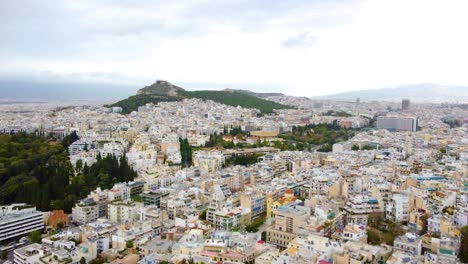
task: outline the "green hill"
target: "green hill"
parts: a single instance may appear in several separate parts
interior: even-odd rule
[[[240,106],[244,108],[255,108],[259,110],[263,113],[271,113],[275,109],[281,109],[292,108],[289,106],[283,105],[275,102],[266,100],[253,95],[235,90],[227,89],[219,91],[206,90],[196,91],[187,91],[182,88],[165,81],[158,81],[153,84],[145,87],[139,90],[136,95],[110,105],[108,107],[122,107],[122,113],[126,114],[136,110],[140,107],[148,103],[157,103],[167,101],[179,101],[185,98],[197,98],[205,100],[211,100],[220,103],[232,106]]]

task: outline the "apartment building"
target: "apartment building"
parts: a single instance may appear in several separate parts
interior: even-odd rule
[[[400,236],[395,239],[394,244],[394,249],[410,253],[412,254],[421,255],[422,249],[422,239],[418,236],[415,234],[411,233],[407,233],[404,235]]]
[[[82,200],[78,203],[72,209],[72,216],[73,222],[81,224],[86,224],[95,221],[99,218],[99,206],[94,200],[87,198]]]
[[[409,221],[409,213],[410,209],[409,198],[409,194],[405,193],[395,193],[390,201],[386,206],[386,218],[396,222],[400,222],[405,223]]]
[[[266,241],[277,246],[281,248],[286,248],[289,242],[296,237],[300,227],[304,225],[306,221],[311,215],[310,208],[298,205],[298,203],[294,203],[279,207],[274,213],[276,221],[274,227],[269,227],[266,231]]]
[[[383,213],[382,209],[379,205],[377,200],[372,198],[360,196],[356,196],[349,199],[345,205],[344,210],[346,213],[346,219],[347,223],[352,223],[360,225],[367,225],[368,221],[368,215],[378,213]]]
[[[381,116],[377,118],[377,128],[380,129],[386,129],[390,131],[417,131],[418,123],[418,119],[417,117],[405,116]]]
[[[44,228],[43,213],[39,211],[33,206],[22,203],[23,204],[14,204],[7,206],[0,206],[0,241],[2,241],[10,239],[29,234],[31,232],[36,230],[40,230]]]
[[[215,184],[213,187],[213,193],[208,206],[207,211],[207,221],[211,222],[216,228],[223,230],[229,230],[240,227],[245,226],[251,223],[251,213],[250,208],[237,207],[233,205],[232,201],[226,201],[225,196],[220,186]]]
[[[224,165],[225,159],[223,153],[220,151],[196,151],[193,155],[193,162],[195,167],[198,167],[207,171],[208,172],[213,172],[217,171],[222,168],[223,163]]]
[[[241,207],[250,209],[251,213],[251,220],[252,222],[260,218],[265,218],[266,214],[266,197],[263,193],[257,192],[247,192],[240,195],[240,199]]]
[[[108,204],[108,217],[109,221],[116,223],[132,222],[138,218],[139,214],[139,209],[143,207],[143,204],[128,200],[126,201],[116,200]]]
[[[156,191],[146,191],[141,194],[140,195],[142,199],[145,206],[151,205],[155,205],[158,208],[162,207],[161,206],[161,200],[163,197],[167,197],[169,194],[169,192],[162,191],[158,190],[154,190]]]

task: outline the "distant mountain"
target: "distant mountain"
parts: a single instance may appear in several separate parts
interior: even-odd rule
[[[187,98],[197,98],[205,100],[211,100],[220,103],[232,106],[240,106],[246,108],[255,108],[264,113],[269,113],[276,109],[292,108],[289,106],[283,105],[275,102],[266,100],[252,94],[258,94],[248,91],[242,90],[242,92],[230,89],[220,90],[207,90],[189,91],[165,81],[159,80],[154,83],[139,90],[138,90],[137,94],[108,106],[117,106],[122,107],[124,113],[129,113],[148,103],[157,103],[165,101],[178,101]]]
[[[111,101],[134,94],[134,89],[130,86],[106,84],[74,83],[63,83],[53,82],[49,83],[43,82],[0,80],[0,101],[62,101],[89,100]]]
[[[454,86],[447,86],[432,84],[420,84],[416,85],[411,85],[394,88],[390,88],[371,90],[354,91],[335,94],[325,96],[315,97],[317,99],[341,100],[346,101],[355,101],[357,97],[362,101],[370,101],[374,100],[381,101],[400,101],[403,99],[409,99],[414,102],[433,102],[438,103],[443,102],[460,103],[464,103],[468,102],[468,87]]]

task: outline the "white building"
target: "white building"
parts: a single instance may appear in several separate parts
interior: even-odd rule
[[[99,217],[99,206],[94,200],[90,199],[83,199],[72,208],[72,216],[73,222],[75,222],[81,224],[86,224],[94,221],[98,219]]]
[[[108,204],[108,217],[109,221],[116,223],[132,222],[139,218],[139,210],[144,206],[140,203],[137,203],[129,200],[125,201],[115,200],[117,201],[112,202]]]
[[[43,214],[34,207],[26,204],[14,204],[7,206],[0,206],[0,241],[6,240],[20,236],[29,234],[31,232],[36,230],[40,230],[44,228]]]
[[[459,209],[455,210],[454,215],[454,224],[459,228],[468,225],[468,207],[462,207]]]
[[[103,147],[100,151],[100,153],[101,157],[114,156],[118,158],[119,158],[123,155],[125,151],[125,147],[121,144],[116,142],[113,142],[109,143],[105,143]]]
[[[17,264],[39,263],[41,263],[39,259],[48,255],[48,248],[44,248],[39,244],[33,244],[14,250],[14,263]]]
[[[89,150],[91,147],[92,142],[83,140],[78,140],[74,142],[68,147],[68,152],[70,156],[76,155],[81,152],[85,150]]]
[[[393,221],[400,222],[407,222],[409,219],[409,195],[406,193],[395,193],[392,197],[391,201],[386,205],[386,217],[391,220]]]
[[[432,233],[438,233],[440,232],[440,228],[441,216],[440,214],[436,214],[427,219],[427,230]]]
[[[193,162],[195,167],[198,167],[203,169],[207,171],[208,172],[213,172],[217,171],[221,169],[225,161],[224,154],[220,151],[196,151],[193,156]]]
[[[410,233],[406,233],[405,235],[397,237],[394,242],[394,249],[410,253],[412,254],[421,255],[422,249],[422,239],[415,234]]]
[[[118,183],[114,185],[113,188],[108,191],[108,201],[121,200],[125,201],[130,199],[131,197],[131,192],[130,187],[128,187],[126,183]]]
[[[377,118],[377,128],[380,129],[386,129],[390,131],[417,131],[418,123],[418,119],[417,117],[395,116],[381,116]]]

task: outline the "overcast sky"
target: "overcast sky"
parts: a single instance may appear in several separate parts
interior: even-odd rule
[[[468,1],[394,0],[347,1],[343,0],[252,0],[224,1],[192,0],[187,1],[111,0],[0,0],[0,78],[24,80],[106,82],[140,86],[158,79],[165,79],[190,89],[241,88],[262,91],[281,91],[291,95],[313,96],[352,90],[372,89],[427,82],[452,85],[468,85],[467,65],[468,61]]]

